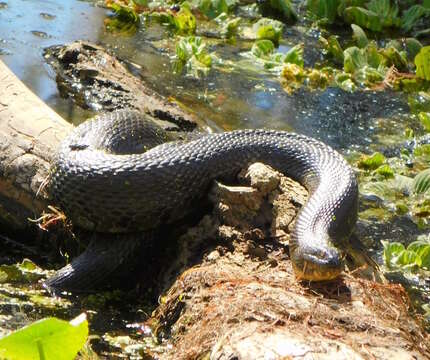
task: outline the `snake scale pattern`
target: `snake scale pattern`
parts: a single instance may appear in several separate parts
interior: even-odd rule
[[[233,179],[244,168],[255,161],[267,164],[304,185],[310,193],[308,201],[298,215],[290,243],[290,255],[296,275],[299,279],[322,280],[336,278],[342,270],[343,247],[348,241],[357,218],[357,182],[354,172],[341,155],[330,147],[312,138],[289,132],[269,130],[242,130],[204,135],[195,140],[187,141],[172,141],[168,133],[152,123],[143,115],[131,110],[123,110],[99,116],[80,125],[63,141],[52,165],[49,189],[50,195],[75,225],[101,233],[124,233],[151,230],[178,220],[185,216],[191,207],[205,196],[213,180]],[[103,276],[101,272],[107,276],[129,257],[134,248],[110,243],[107,239],[99,250],[94,244],[89,249],[47,281],[47,286],[58,289],[67,288],[78,289],[91,284]]]

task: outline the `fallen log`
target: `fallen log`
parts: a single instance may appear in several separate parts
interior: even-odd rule
[[[48,204],[44,196],[36,197],[37,191],[48,174],[51,157],[59,143],[70,130],[72,126],[58,115],[26,87],[7,67],[4,63],[0,61],[0,225],[11,230],[23,230],[29,227],[28,219],[40,214]]]
[[[62,96],[72,98],[74,102],[83,108],[107,112],[124,108],[136,109],[150,116],[152,120],[166,129],[188,131],[194,130],[197,126],[197,119],[192,113],[184,110],[174,101],[155,92],[127,69],[126,64],[100,46],[82,41],[77,41],[70,44],[50,47],[45,50],[45,58],[54,69],[57,75],[56,79],[58,88]]]
[[[298,184],[269,169],[262,171],[260,166],[243,175],[244,183],[240,188],[215,184],[211,196],[215,209],[178,240],[183,251],[174,254],[176,260],[169,270],[164,263],[158,273],[163,275],[159,282],[165,285],[165,295],[149,321],[158,340],[166,344],[165,351],[153,356],[165,359],[209,358],[214,359],[282,359],[286,358],[349,359],[425,359],[430,357],[429,338],[418,319],[412,312],[407,295],[401,286],[382,284],[346,273],[336,282],[314,284],[297,282],[288,257],[288,234],[295,215],[307,197],[306,191]],[[0,217],[3,223],[21,229],[26,226],[28,214],[37,214],[47,206],[47,200],[35,195],[48,173],[49,163],[54,149],[71,127],[33,94],[0,61]],[[168,263],[172,259],[163,258],[161,253],[152,256]]]

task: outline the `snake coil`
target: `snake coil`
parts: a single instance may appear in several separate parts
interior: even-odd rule
[[[98,232],[120,233],[152,230],[166,223],[171,223],[183,217],[194,203],[204,197],[213,179],[233,179],[240,170],[255,162],[263,162],[303,184],[309,192],[309,199],[298,215],[290,243],[290,256],[298,279],[323,280],[335,278],[342,269],[342,248],[348,240],[357,218],[357,181],[352,169],[338,152],[321,142],[305,136],[282,131],[264,130],[244,130],[204,135],[197,139],[187,142],[173,141],[166,132],[135,111],[122,110],[99,116],[79,126],[63,141],[52,165],[49,191],[53,199],[76,225]],[[89,285],[103,272],[107,276],[133,253],[135,247],[110,244],[107,239],[100,249],[93,246],[47,281],[49,288],[83,288],[83,280]]]

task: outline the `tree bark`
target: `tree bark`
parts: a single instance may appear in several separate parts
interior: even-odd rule
[[[59,143],[73,127],[57,114],[26,87],[7,67],[4,63],[0,61],[0,225],[11,230],[23,230],[29,226],[28,218],[39,214],[48,205],[47,199],[36,195],[41,184],[48,174],[51,157]]]

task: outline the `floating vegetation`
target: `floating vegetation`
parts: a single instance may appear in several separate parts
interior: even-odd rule
[[[10,359],[51,359],[66,360],[73,359],[86,342],[88,335],[88,324],[85,314],[82,314],[69,322],[64,321],[56,318],[46,318],[33,323],[12,333],[7,336],[0,339],[0,357]]]

